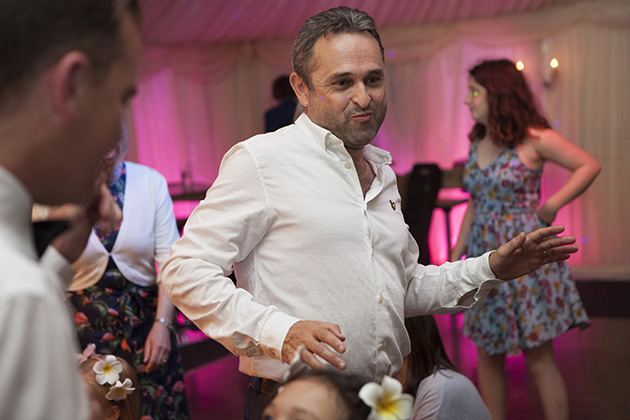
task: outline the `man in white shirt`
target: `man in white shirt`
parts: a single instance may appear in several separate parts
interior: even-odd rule
[[[95,222],[107,231],[115,226],[116,208],[106,188],[97,182],[102,157],[119,139],[121,109],[134,92],[140,43],[136,2],[119,0],[78,1],[74,0],[3,0],[0,4],[0,177],[0,339],[0,418],[5,419],[51,420],[86,419],[88,415],[85,393],[78,373],[76,336],[65,301],[65,290],[74,274],[68,262],[78,257]],[[44,204],[85,203],[89,204],[65,206],[55,210],[61,215],[71,218],[69,229],[56,239],[55,248],[49,247],[40,262],[36,254],[30,220],[33,201]]]
[[[240,357],[240,370],[254,378],[246,397],[246,418],[256,419],[261,408],[256,406],[270,381],[281,381],[297,351],[307,365],[319,368],[324,360],[338,368],[359,372],[379,380],[383,375],[396,373],[410,349],[403,317],[462,310],[476,303],[503,279],[512,279],[552,260],[564,259],[577,250],[571,238],[547,238],[563,229],[557,227],[518,237],[490,255],[438,267],[417,265],[418,249],[404,222],[389,153],[370,145],[384,119],[386,110],[384,51],[371,16],[342,6],[322,13],[305,21],[294,44],[291,83],[305,111],[296,123],[272,133],[253,137],[234,146],[224,157],[219,174],[207,196],[190,216],[181,239],[174,246],[161,274],[171,299],[201,330]],[[238,289],[227,277],[234,266]]]

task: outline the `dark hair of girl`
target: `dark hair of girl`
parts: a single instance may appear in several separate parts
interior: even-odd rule
[[[407,393],[411,395],[415,395],[419,385],[422,380],[434,373],[435,369],[449,369],[454,371],[458,371],[448,357],[442,341],[436,321],[430,314],[423,316],[418,316],[405,319],[405,325],[409,335],[411,343],[411,352],[409,356],[407,370],[407,378],[403,392]]]

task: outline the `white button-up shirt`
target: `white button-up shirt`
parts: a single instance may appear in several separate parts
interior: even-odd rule
[[[272,133],[257,136],[236,145],[225,155],[217,178],[206,197],[192,213],[185,227],[183,236],[174,245],[162,273],[169,297],[202,331],[241,357],[240,370],[249,375],[281,380],[288,367],[281,360],[282,345],[289,328],[298,320],[319,320],[338,324],[346,338],[346,351],[342,356],[350,370],[377,378],[397,372],[410,348],[404,322],[405,316],[463,310],[459,299],[470,290],[479,289],[464,305],[469,306],[484,296],[498,283],[488,265],[488,256],[440,266],[418,265],[418,248],[403,220],[399,195],[389,153],[370,145],[365,147],[364,155],[377,176],[364,198],[352,159],[341,141],[328,131],[314,124],[303,114],[296,123]],[[233,265],[236,273],[238,288],[228,278]]]

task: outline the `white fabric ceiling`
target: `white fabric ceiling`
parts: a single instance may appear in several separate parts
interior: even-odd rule
[[[242,40],[284,38],[293,38],[306,18],[332,7],[343,5],[364,10],[374,17],[379,29],[390,27],[442,22],[449,22],[497,16],[582,2],[590,2],[599,0],[349,0],[342,1],[333,0],[141,0],[143,11],[142,37],[147,45],[178,45],[207,44]]]

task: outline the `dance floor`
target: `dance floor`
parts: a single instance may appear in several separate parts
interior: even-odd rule
[[[583,331],[571,330],[553,341],[558,365],[564,376],[569,393],[572,420],[609,420],[630,419],[630,319],[628,315],[629,283],[620,288],[586,287],[577,283],[593,323],[591,327]],[[242,397],[249,379],[238,371],[238,359],[206,340],[198,343],[209,347],[182,352],[184,364],[188,369],[186,375],[186,384],[192,420],[242,420]],[[524,358],[521,354],[507,359],[506,369],[508,376],[508,419],[513,420],[543,419],[542,413],[532,380],[528,374]],[[462,372],[476,383],[476,349],[469,339],[461,335],[462,314],[454,315],[443,315],[436,317],[449,355]],[[214,353],[214,361],[203,364],[189,360],[199,356],[201,352]]]

